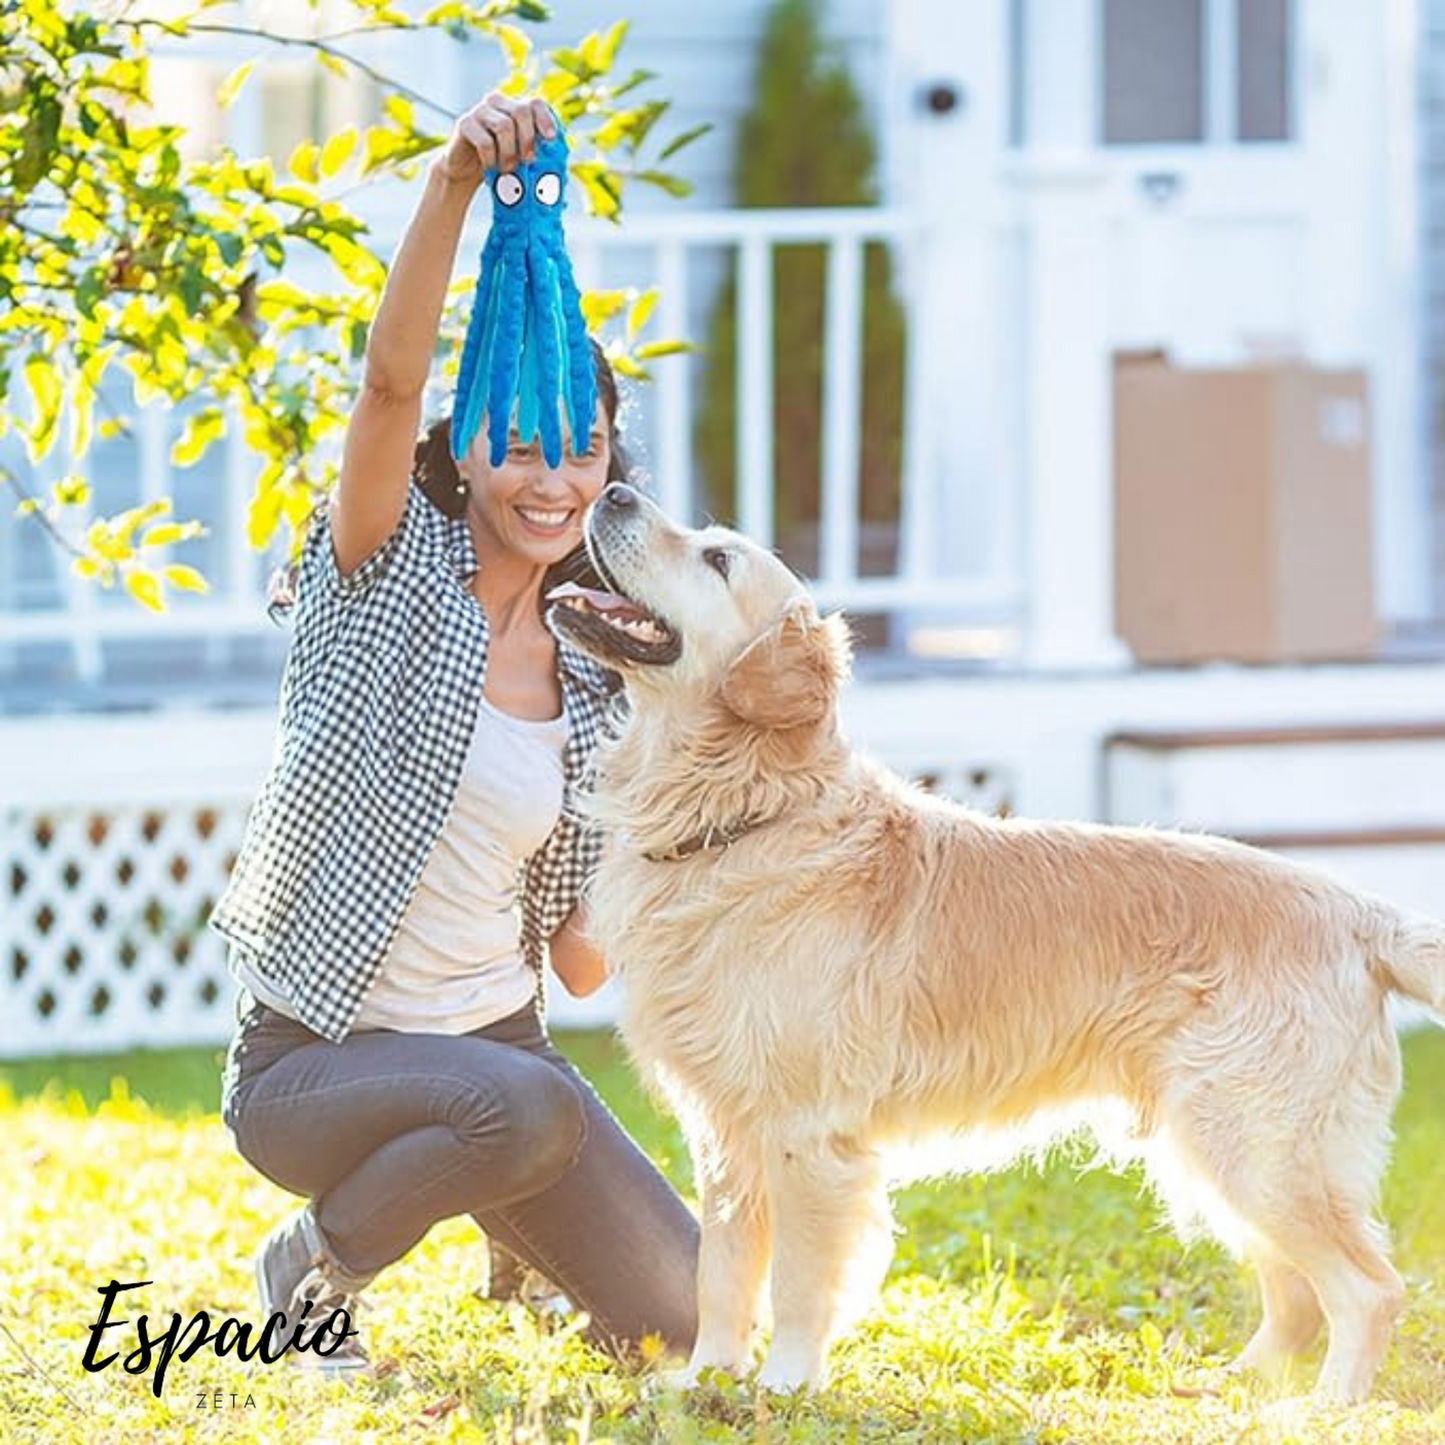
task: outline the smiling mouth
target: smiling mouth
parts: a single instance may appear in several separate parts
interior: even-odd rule
[[[574,519],[575,513],[574,509],[556,509],[530,508],[518,506],[514,508],[515,512],[530,529],[537,531],[560,534],[566,531]]]
[[[673,663],[681,654],[681,638],[667,623],[621,593],[583,587],[568,581],[547,592],[548,600],[555,604],[547,615],[560,632],[583,649],[606,662],[630,662],[651,666]]]

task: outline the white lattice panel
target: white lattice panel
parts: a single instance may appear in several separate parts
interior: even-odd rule
[[[225,968],[223,942],[205,924],[233,861],[245,815],[244,804],[200,801],[156,807],[8,809],[3,817],[3,878],[6,916],[0,972],[0,1053],[4,1057],[219,1041],[228,1032],[233,989]]]
[[[205,922],[224,885],[245,819],[271,755],[274,714],[177,712],[0,719],[0,1057],[124,1050],[135,1047],[223,1043],[230,1031],[233,988],[225,969],[223,942]]]

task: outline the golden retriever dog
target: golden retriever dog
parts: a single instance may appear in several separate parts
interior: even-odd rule
[[[1200,1221],[1250,1260],[1259,1276],[1264,1319],[1237,1363],[1274,1368],[1306,1347],[1326,1321],[1330,1342],[1316,1389],[1341,1400],[1367,1395],[1403,1298],[1375,1209],[1401,1067],[1386,1000],[1395,993],[1445,1011],[1445,929],[1285,860],[1223,839],[1147,829],[995,818],[926,794],[849,748],[836,712],[850,651],[840,618],[820,618],[803,585],[777,557],[729,530],[680,528],[631,488],[610,486],[588,515],[588,545],[611,593],[564,585],[550,614],[555,631],[624,675],[631,708],[599,753],[593,807],[609,841],[589,898],[593,936],[623,980],[623,1037],[686,1128],[702,1215],[698,1337],[684,1380],[711,1366],[743,1373],[769,1272],[773,1335],[758,1383],[783,1390],[818,1383],[846,1310],[875,1292],[892,1254],[889,1190],[920,1148],[951,1147],[954,1167],[969,1167],[971,1146],[1085,1109],[1124,1119],[1114,1147],[1142,1158],[1177,1219]]]

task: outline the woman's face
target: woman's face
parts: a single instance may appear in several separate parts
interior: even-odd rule
[[[595,411],[591,434],[582,455],[574,455],[571,434],[565,418],[562,423],[563,455],[556,469],[546,465],[539,438],[523,444],[514,427],[505,459],[497,468],[489,465],[486,429],[482,427],[457,468],[469,488],[468,509],[484,540],[505,553],[543,568],[561,560],[581,543],[584,512],[606,485],[610,461],[610,422],[600,400]]]

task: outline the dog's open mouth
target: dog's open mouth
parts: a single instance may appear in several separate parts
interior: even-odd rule
[[[667,623],[621,593],[584,587],[567,581],[549,591],[548,600],[556,604],[551,613],[568,638],[605,661],[629,661],[644,665],[663,665],[676,661],[681,651],[681,639]]]

